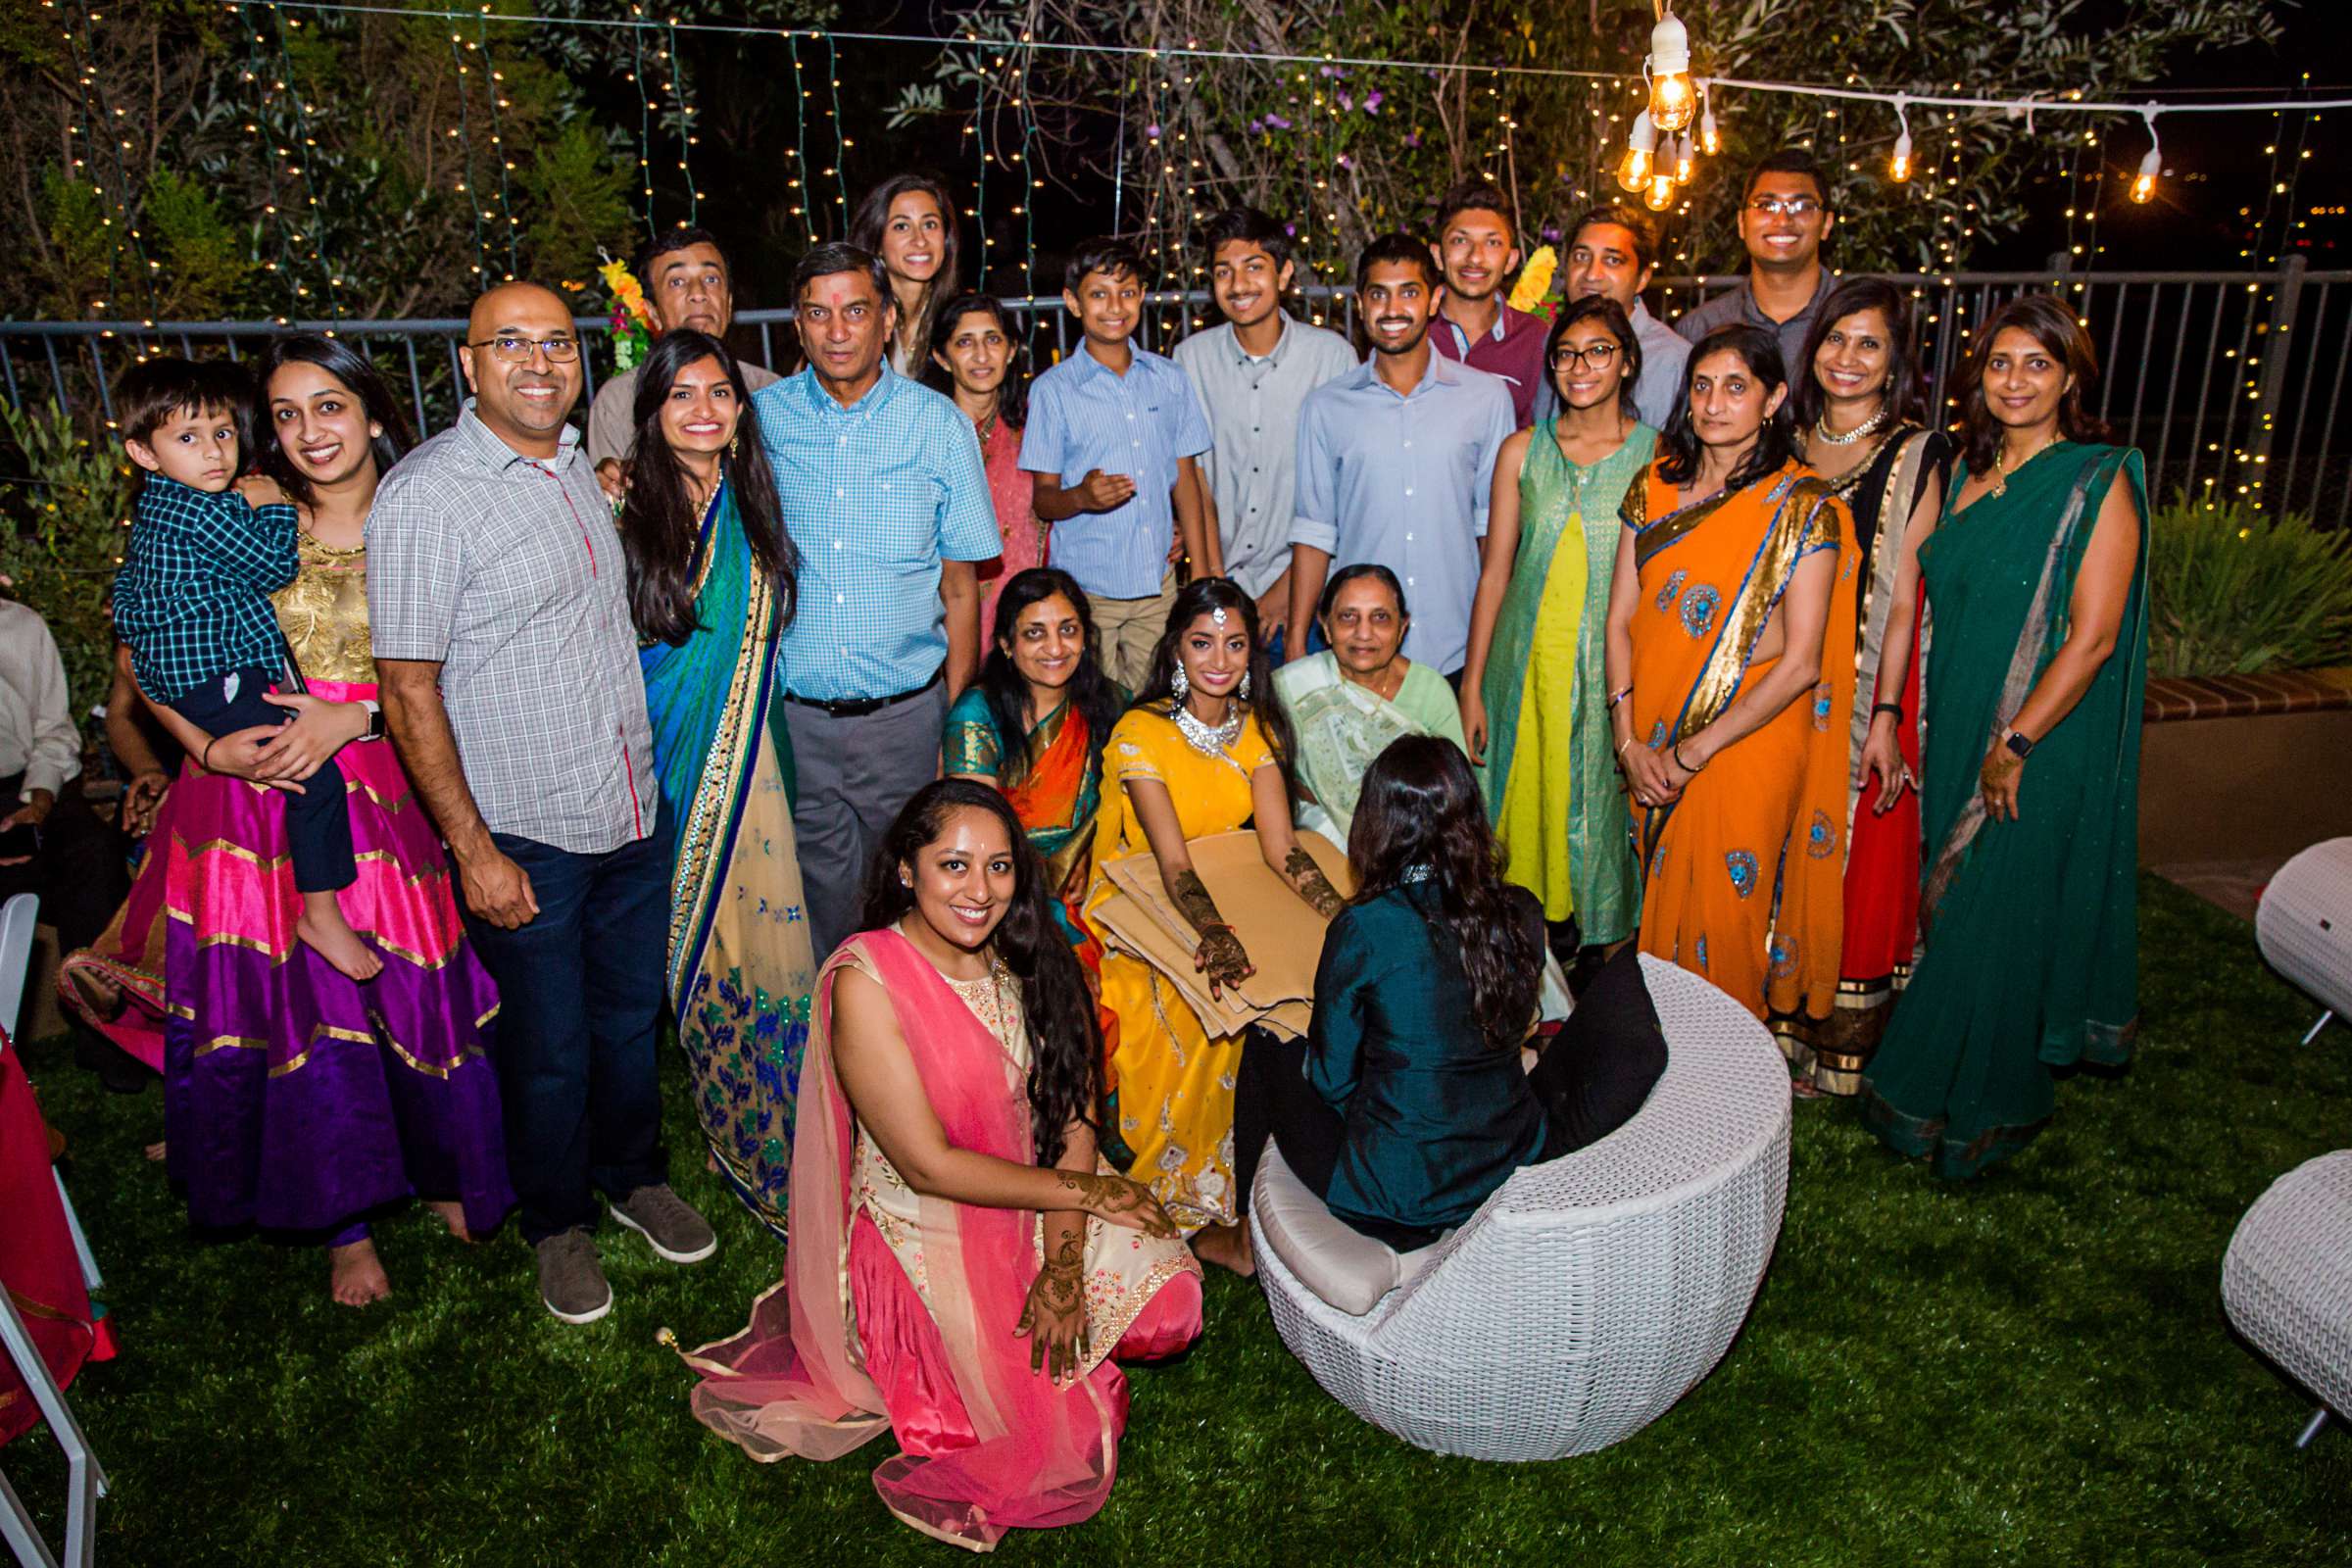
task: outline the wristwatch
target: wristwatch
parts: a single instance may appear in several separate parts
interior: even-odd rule
[[[2021,731],[2012,729],[2007,732],[2004,741],[2007,750],[2022,760],[2029,758],[2036,743]]]
[[[380,703],[361,698],[360,704],[368,713],[368,727],[362,739],[372,741],[383,739],[385,732],[385,723]]]

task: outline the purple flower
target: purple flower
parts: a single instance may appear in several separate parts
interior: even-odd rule
[[[1420,132],[1416,129],[1407,135],[1405,141],[1406,147],[1418,149],[1422,140]]]
[[[1298,229],[1296,223],[1287,223],[1284,225],[1286,234],[1296,239],[1298,233]]]
[[[1346,154],[1341,154],[1336,161],[1339,168],[1346,169],[1352,169],[1351,159]]]
[[[1264,127],[1264,122],[1259,119],[1253,119],[1249,122],[1248,129],[1253,134],[1261,132]]]
[[[1339,108],[1344,111],[1352,111],[1355,106],[1351,95],[1344,91],[1335,92],[1335,100]]]
[[[1156,122],[1145,126],[1145,133],[1148,138],[1157,138],[1161,133],[1161,126]]]
[[[1561,239],[1561,231],[1557,225],[1547,223],[1541,229],[1541,237],[1546,242],[1555,243]]]
[[[1264,122],[1267,126],[1278,129],[1287,130],[1293,128],[1292,122],[1280,116],[1269,114],[1264,119]]]
[[[1363,105],[1364,111],[1368,114],[1376,113],[1385,99],[1385,94],[1376,88],[1366,96]]]

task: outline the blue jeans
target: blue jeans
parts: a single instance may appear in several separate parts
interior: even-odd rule
[[[511,932],[465,913],[469,939],[499,987],[501,1003],[493,1052],[501,1091],[511,1178],[519,1199],[519,1228],[527,1243],[599,1221],[595,1190],[616,1199],[667,1179],[657,1076],[658,1025],[665,985],[673,830],[665,808],[650,837],[602,855],[574,854],[513,835],[495,834],[494,844],[529,876],[540,913]]]

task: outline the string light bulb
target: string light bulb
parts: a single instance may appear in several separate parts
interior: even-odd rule
[[[1697,114],[1697,94],[1690,76],[1690,59],[1688,29],[1667,5],[1661,5],[1661,16],[1652,30],[1649,55],[1644,63],[1644,74],[1650,85],[1649,114],[1657,131],[1676,132],[1689,125]]]
[[[1913,171],[1913,142],[1907,117],[1905,97],[1898,95],[1894,105],[1898,118],[1899,128],[1888,167],[1888,178],[1898,183],[1909,181]]]
[[[1637,116],[1629,135],[1628,145],[1618,169],[1618,178],[1623,189],[1630,193],[1640,193],[1649,184],[1653,159],[1657,146],[1657,132],[1649,112],[1644,110]]]
[[[1712,110],[1711,99],[1711,84],[1701,83],[1701,112],[1698,128],[1699,149],[1708,157],[1719,156],[1721,151],[1721,135]]]
[[[2151,141],[2150,147],[2140,163],[2137,172],[2129,189],[2130,200],[2136,204],[2146,204],[2153,198],[2162,169],[2161,152],[2157,137],[2154,112],[2149,110],[2144,116]]]
[[[1691,138],[1687,131],[1674,138],[1672,164],[1674,184],[1689,185],[1694,174],[1694,160]]]
[[[1676,184],[1670,165],[1661,165],[1654,170],[1643,196],[1644,207],[1653,212],[1665,212],[1672,205],[1676,189]]]

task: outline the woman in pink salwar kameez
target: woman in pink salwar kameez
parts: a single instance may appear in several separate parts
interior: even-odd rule
[[[1107,1499],[1128,1407],[1123,1362],[1168,1356],[1198,1338],[1202,1310],[1199,1267],[1147,1189],[1113,1173],[1096,1152],[1101,1055],[1093,1004],[1075,956],[1054,921],[1043,869],[1003,797],[986,786],[950,778],[925,787],[899,815],[869,882],[863,931],[836,952],[819,976],[790,1183],[790,1242],[783,1282],[759,1298],[742,1334],[685,1354],[703,1380],[691,1398],[696,1416],[760,1460],[834,1458],[890,1430],[902,1450],[873,1473],[890,1512],[919,1531],[975,1550],[991,1549],[1008,1528],[1046,1528],[1085,1521]]]

